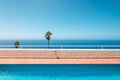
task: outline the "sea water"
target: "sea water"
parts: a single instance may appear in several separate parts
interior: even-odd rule
[[[65,49],[100,49],[104,47],[104,49],[120,49],[120,40],[52,40],[51,38],[50,43],[50,48],[53,49],[62,49],[60,48]],[[20,45],[20,48],[32,48],[30,49],[35,48],[41,48],[45,49],[48,48],[48,44],[47,40],[0,40],[0,48],[14,48],[14,43],[15,41],[19,41]]]
[[[24,64],[12,64],[8,65],[6,64],[2,65],[1,63],[0,68],[0,80],[120,80],[120,64],[108,64],[110,65],[102,64],[72,64],[67,65],[63,64],[35,64],[37,65],[33,64],[26,65]]]

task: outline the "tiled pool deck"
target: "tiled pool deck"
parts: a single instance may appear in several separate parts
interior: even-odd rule
[[[120,50],[48,50],[42,49],[44,50],[40,49],[1,49],[0,52],[0,64],[120,64]]]

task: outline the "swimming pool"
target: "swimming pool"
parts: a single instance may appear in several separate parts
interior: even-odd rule
[[[100,65],[93,64],[95,65],[91,64],[66,64],[68,65],[62,64],[28,64],[30,65],[22,64],[4,64],[2,65],[1,63],[0,68],[0,80],[120,80],[120,64],[98,64]]]

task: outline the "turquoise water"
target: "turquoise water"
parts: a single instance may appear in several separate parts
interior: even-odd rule
[[[51,64],[47,64],[45,65],[41,64],[37,65],[39,64],[33,65],[34,64],[27,65],[23,65],[21,64],[17,65],[13,64],[15,65],[0,65],[0,80],[120,80],[120,64],[115,64],[117,65],[113,64],[107,65],[103,64],[97,65],[88,64],[90,65],[82,64],[77,65],[73,64],[68,65],[62,64],[57,64],[53,65]]]

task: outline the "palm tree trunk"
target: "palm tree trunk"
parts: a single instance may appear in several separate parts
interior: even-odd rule
[[[48,50],[50,47],[50,40],[48,40]]]

